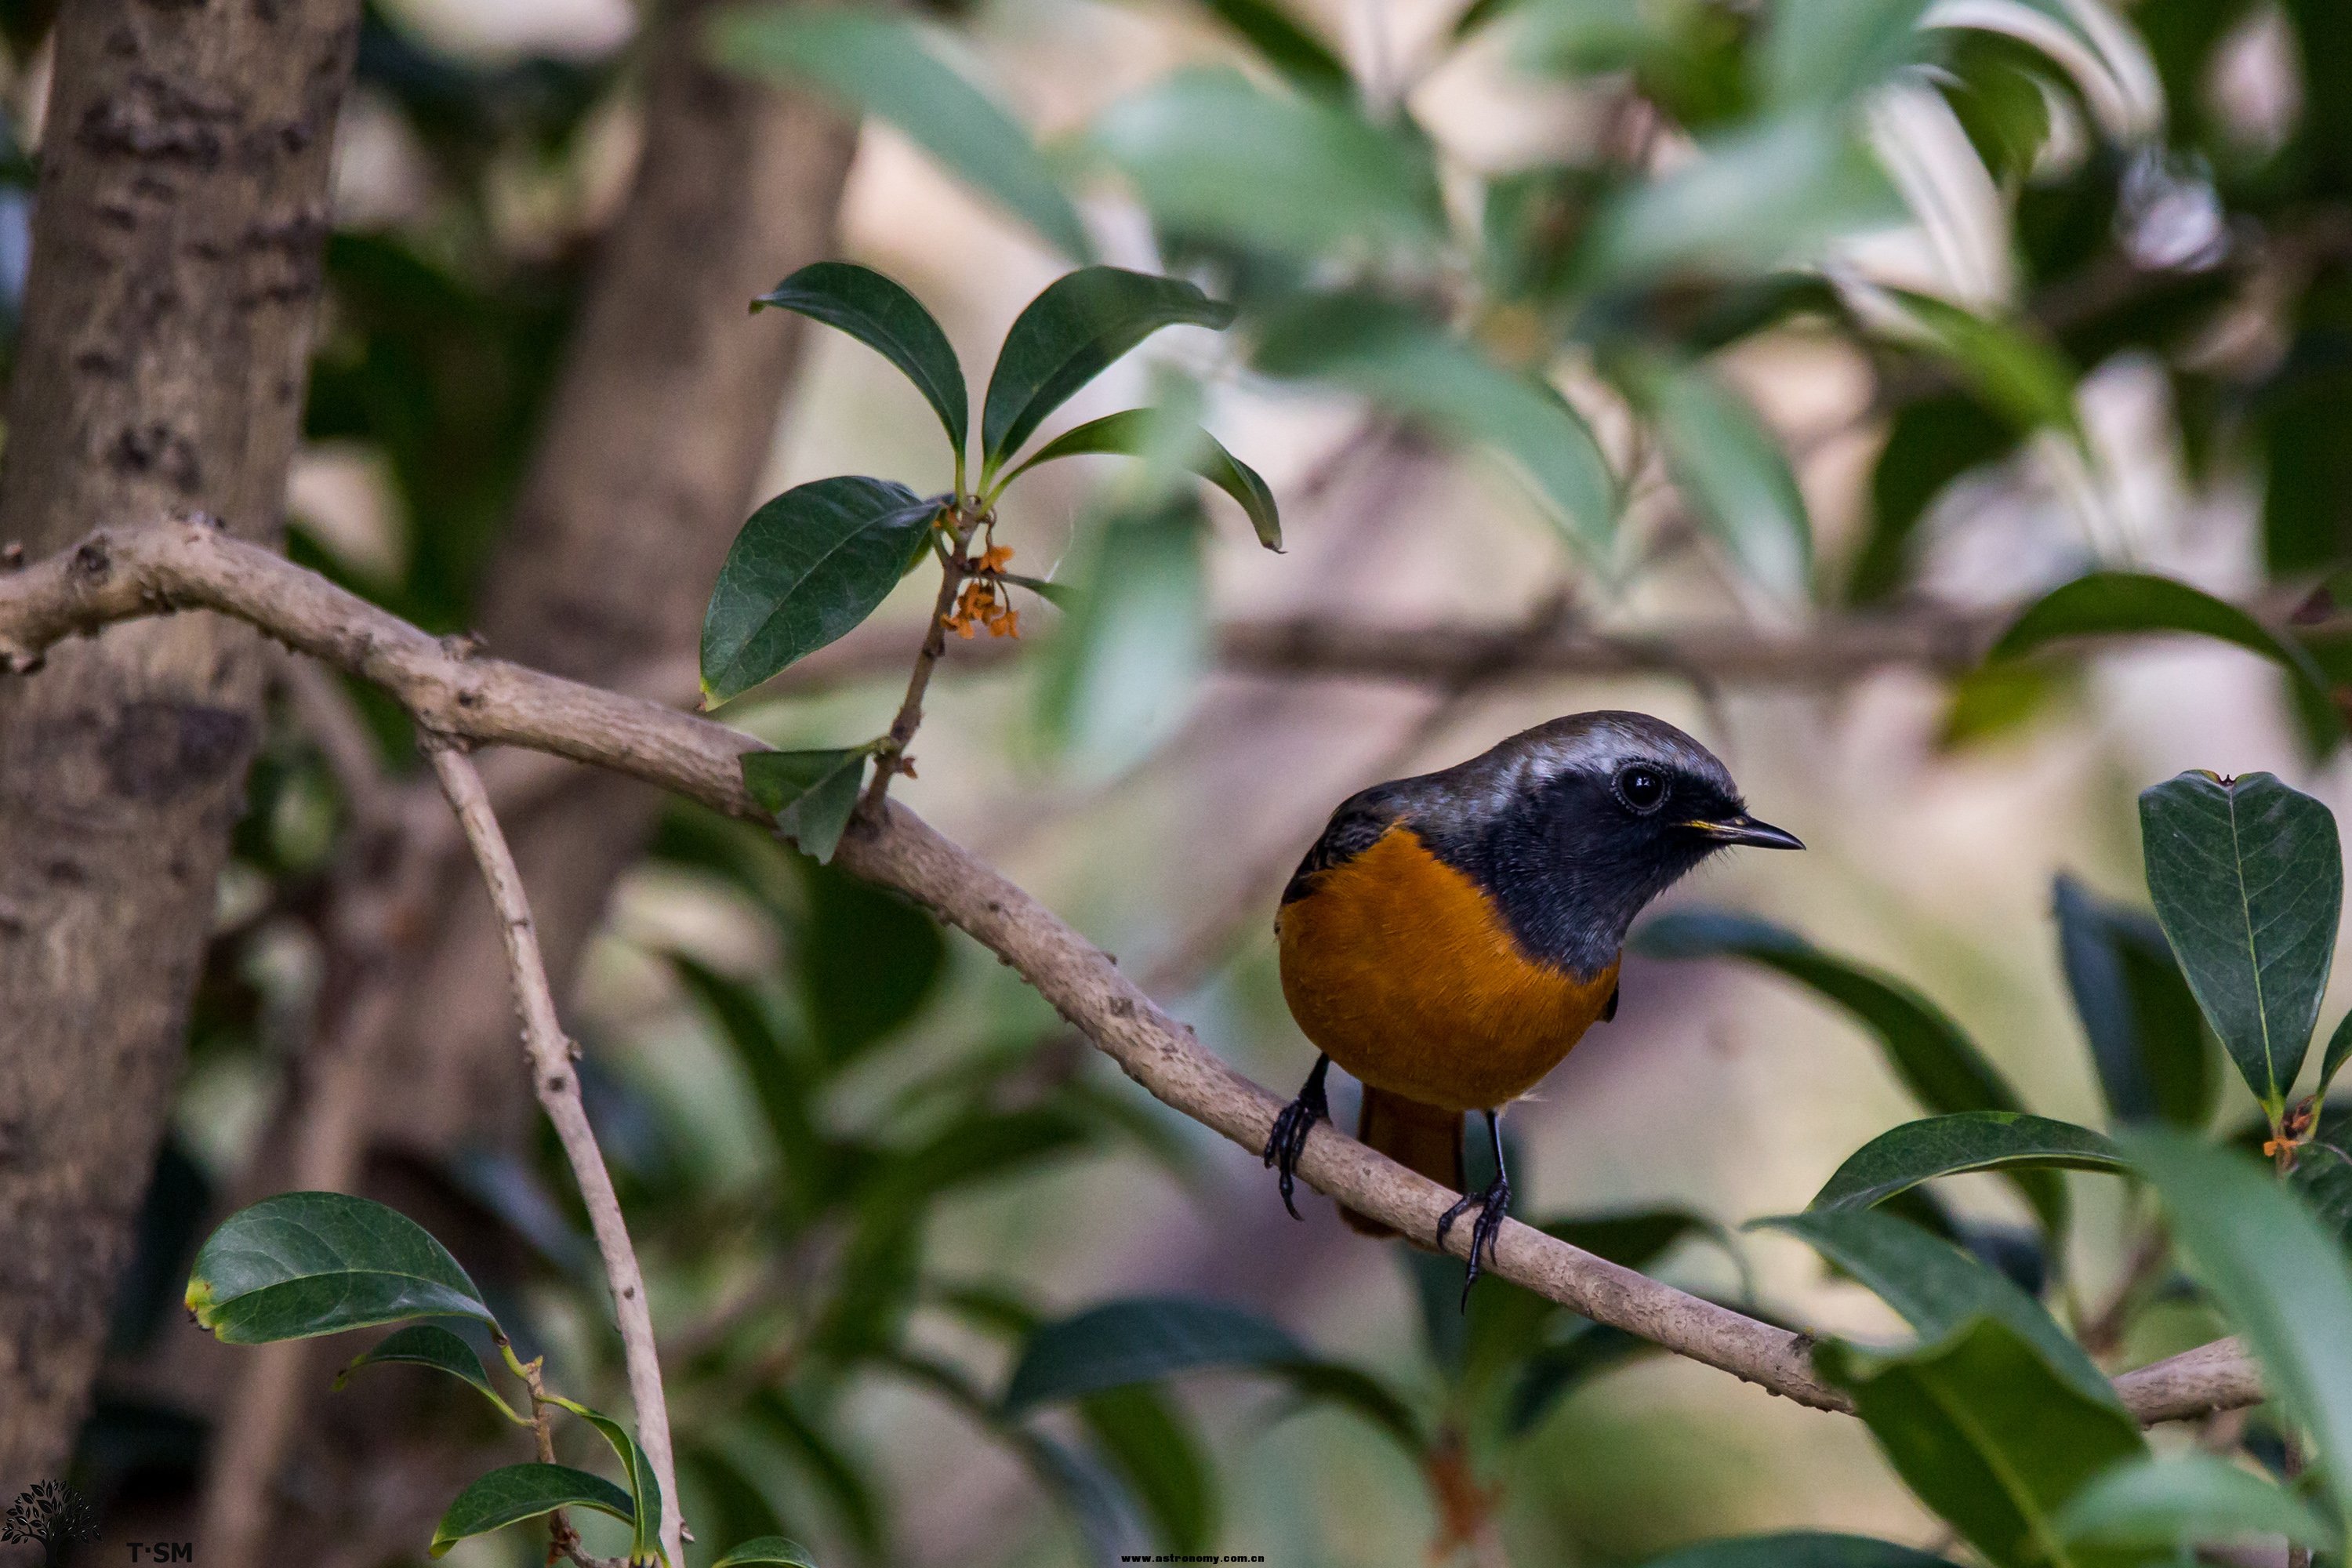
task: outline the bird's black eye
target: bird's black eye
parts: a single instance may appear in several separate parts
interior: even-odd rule
[[[1662,771],[1649,764],[1636,763],[1622,768],[1613,781],[1614,793],[1627,809],[1640,815],[1649,815],[1664,805],[1669,793],[1668,780]]]

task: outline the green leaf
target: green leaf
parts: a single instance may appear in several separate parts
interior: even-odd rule
[[[649,1459],[630,1429],[611,1416],[560,1395],[550,1395],[550,1400],[592,1426],[603,1436],[623,1465],[632,1500],[633,1542],[629,1561],[633,1563],[652,1563],[658,1556],[663,1500],[659,1482]]]
[[[1160,1390],[1139,1384],[1090,1394],[1079,1403],[1079,1415],[1095,1445],[1110,1462],[1153,1524],[1163,1552],[1191,1554],[1206,1553],[1215,1535],[1217,1510],[1213,1467],[1192,1424]]]
[[[1769,107],[1782,109],[1818,103],[1843,104],[1923,54],[1927,42],[1918,26],[1932,0],[1786,0],[1773,8],[1762,47],[1756,55],[1760,96]]]
[[[1842,116],[1800,111],[1774,118],[1703,144],[1699,157],[1663,177],[1633,183],[1600,212],[1579,257],[1579,271],[1592,287],[1646,286],[1682,272],[1734,277],[1810,261],[1833,238],[1899,224],[1906,215],[1894,186]]]
[[[1263,546],[1277,552],[1282,548],[1279,518],[1275,498],[1260,475],[1236,458],[1203,429],[1194,426],[1189,433],[1186,468],[1217,487],[1242,507]],[[1050,441],[1004,476],[1001,489],[1039,464],[1074,456],[1111,454],[1141,457],[1155,436],[1156,411],[1138,408],[1107,416],[1076,426]],[[1037,588],[1029,579],[1010,579]]]
[[[1330,47],[1270,0],[1202,0],[1207,8],[1253,45],[1266,62],[1301,89],[1339,100],[1352,96],[1355,85],[1347,65]]]
[[[931,54],[915,27],[905,22],[851,9],[775,5],[738,6],[717,16],[709,35],[715,57],[723,64],[761,76],[809,81],[852,107],[890,123],[951,173],[1028,224],[1060,253],[1082,262],[1091,258],[1092,248],[1076,212],[1021,126],[1010,115]]]
[[[2352,1011],[2347,1011],[2331,1034],[2325,1052],[2319,1083],[2315,1094],[2315,1099],[2325,1100],[2337,1073],[2347,1059],[2352,1059]]]
[[[1232,68],[1187,69],[1113,105],[1093,128],[1092,142],[1124,173],[1163,230],[1219,239],[1309,261],[1335,253],[1376,254],[1391,246],[1430,251],[1444,239],[1444,216],[1433,164],[1424,145],[1369,121],[1347,104],[1327,99],[1265,92]]]
[[[1318,1357],[1280,1325],[1255,1312],[1196,1297],[1138,1297],[1114,1300],[1040,1327],[1030,1337],[1011,1375],[1002,1405],[1006,1415],[1017,1418],[1043,1405],[1194,1371],[1241,1367],[1281,1377],[1304,1397],[1336,1403],[1366,1417],[1417,1454],[1422,1443],[1419,1423],[1406,1405],[1377,1380],[1351,1366]]]
[[[2068,875],[2057,877],[2053,896],[2063,967],[2111,1112],[2118,1122],[2161,1119],[2180,1126],[2200,1128],[2209,1121],[2218,1087],[2201,1014],[2159,924],[2151,914],[2099,900]]]
[[[1108,1302],[1040,1327],[1029,1339],[1007,1384],[1002,1405],[1009,1415],[1019,1417],[1043,1405],[1198,1370],[1235,1367],[1265,1369],[1289,1366],[1316,1359],[1301,1342],[1274,1321],[1242,1308],[1189,1297],[1136,1297]]]
[[[2139,800],[2147,879],[2159,918],[2193,993],[2251,1089],[2275,1121],[2304,1060],[2330,971],[2342,900],[2342,867],[2335,818],[2324,804],[2261,772],[2225,783],[2210,773],[2188,773],[2142,792]]]
[[[1932,504],[1959,476],[2007,456],[2017,445],[2016,433],[1969,394],[1953,393],[1927,397],[1898,409],[1872,474],[1871,531],[1846,584],[1848,599],[1858,605],[1879,604],[1893,596],[1908,577],[1918,526]]]
[[[518,1414],[497,1391],[474,1348],[457,1333],[437,1324],[420,1323],[397,1330],[346,1365],[337,1375],[332,1387],[340,1392],[354,1372],[366,1365],[394,1363],[417,1364],[436,1368],[476,1388],[510,1421],[529,1426],[530,1419]]]
[[[2072,637],[2169,632],[2194,634],[2227,642],[2279,663],[2309,681],[2317,696],[2326,698],[2329,684],[2304,648],[2273,634],[2242,609],[2176,580],[2142,574],[2102,571],[2065,583],[2027,608],[1996,642],[1990,659],[2019,658],[2053,641]]]
[[[711,1568],[754,1568],[758,1565],[772,1565],[775,1568],[819,1568],[814,1556],[807,1549],[782,1536],[770,1535],[745,1542],[711,1564]]]
[[[1026,305],[1009,331],[989,383],[982,416],[983,483],[1029,437],[1048,415],[1116,361],[1160,329],[1180,323],[1222,330],[1234,320],[1234,307],[1212,300],[1188,282],[1108,267],[1088,267],[1064,275]]]
[[[856,804],[869,747],[846,750],[787,752],[757,751],[745,753],[740,761],[747,789],[757,803],[774,818],[779,832],[820,863],[828,863]]]
[[[942,500],[920,498],[896,482],[843,475],[793,487],[759,508],[746,522],[728,552],[709,601],[701,637],[700,667],[706,705],[715,705],[757,685],[856,627],[879,605],[925,547]]]
[[[1535,1429],[1559,1401],[1598,1375],[1659,1349],[1653,1342],[1617,1328],[1576,1319],[1566,1339],[1538,1346],[1520,1362],[1504,1414],[1504,1430],[1511,1436],[1522,1436]]]
[[[1806,598],[1811,575],[1811,533],[1806,507],[1784,453],[1745,401],[1701,367],[1633,359],[1622,367],[1624,377],[1653,419],[1675,484],[1699,517],[1753,580],[1785,600]]]
[[[2021,1169],[2067,1169],[2120,1173],[2127,1168],[2122,1155],[2105,1136],[2074,1124],[2017,1112],[1985,1110],[1956,1113],[1906,1123],[1877,1136],[1847,1159],[1811,1200],[1813,1210],[1867,1209],[1932,1178],[1969,1172]]]
[[[1798,1237],[1875,1293],[1911,1324],[1923,1343],[1944,1340],[1976,1318],[1996,1321],[2030,1345],[2042,1364],[2072,1387],[2082,1399],[2123,1410],[2110,1383],[2085,1352],[2062,1330],[2040,1304],[1998,1270],[1918,1226],[1882,1210],[1816,1210],[1754,1222]]]
[[[1547,504],[1570,542],[1596,563],[1606,563],[1612,552],[1618,497],[1616,483],[1588,425],[1552,388],[1506,371],[1404,305],[1369,295],[1324,295],[1305,300],[1267,322],[1255,356],[1256,369],[1276,378],[1326,380],[1436,427],[1456,440],[1485,445],[1503,456]]]
[[[1826,1378],[1853,1394],[1859,1413],[1895,1469],[1916,1494],[2000,1568],[2082,1568],[2136,1561],[2063,1546],[2056,1530],[2055,1516],[2095,1476],[2119,1462],[2145,1456],[2146,1444],[2134,1419],[2112,1397],[2094,1398],[2054,1370],[2014,1328],[1991,1318],[1977,1318],[1903,1354],[1885,1356],[1834,1342],[1817,1347],[1815,1360]]]
[[[910,1022],[936,993],[947,962],[947,942],[937,921],[908,899],[835,868],[804,867],[805,908],[793,962],[811,1033],[828,1063],[843,1064]]]
[[[404,1215],[371,1200],[333,1193],[292,1193],[271,1197],[234,1215],[215,1230],[198,1253],[184,1300],[200,1325],[226,1343],[249,1344],[304,1338],[420,1317],[462,1316],[497,1326],[477,1287],[439,1242]]]
[[[2061,1539],[2112,1547],[2169,1550],[2185,1557],[2197,1545],[2234,1543],[2252,1535],[2280,1536],[2303,1546],[2333,1549],[2336,1533],[2298,1498],[2268,1479],[2213,1456],[2193,1450],[2166,1458],[2129,1461],[2099,1476],[2067,1504],[2054,1521]]]
[[[1036,689],[1037,731],[1046,750],[1085,776],[1109,777],[1139,760],[1181,721],[1210,657],[1204,521],[1198,500],[1188,493],[1157,506],[1120,512],[1097,525],[1080,542],[1071,575],[1078,595],[1059,632],[1048,644]]]
[[[1937,352],[1950,363],[1990,407],[2004,415],[2021,433],[2042,427],[2056,428],[2080,445],[2085,440],[2075,408],[2074,371],[2058,353],[2010,323],[1982,317],[1936,297],[1893,289],[1910,315],[1930,333]]]
[[[2118,1140],[2158,1195],[2169,1217],[2172,1237],[2187,1265],[2263,1367],[2265,1386],[2316,1442],[2314,1467],[2325,1479],[2339,1529],[2352,1508],[2352,1269],[2341,1247],[2273,1175],[2246,1156],[2174,1131],[2151,1127],[2119,1132]]]
[[[828,261],[803,267],[752,303],[755,310],[764,306],[790,310],[845,331],[886,356],[906,374],[938,414],[959,459],[964,455],[968,436],[968,394],[955,351],[935,319],[909,291],[879,272],[850,263]]]
[[[438,1523],[429,1551],[434,1557],[445,1556],[458,1542],[565,1508],[583,1507],[603,1512],[634,1525],[629,1495],[595,1475],[560,1465],[531,1463],[506,1467],[481,1477],[460,1493]]]
[[[2022,1102],[2012,1088],[1950,1017],[1909,986],[1871,969],[1823,953],[1797,933],[1749,917],[1712,910],[1678,910],[1651,919],[1631,942],[1636,952],[1664,958],[1740,957],[1791,977],[1843,1007],[1877,1038],[1897,1077],[1927,1110],[1937,1115],[1974,1110],[2023,1111]],[[2010,1176],[2053,1231],[2063,1226],[2065,1212],[2064,1188],[2047,1173],[2020,1171]]]
[[[1887,1542],[1860,1536],[1821,1532],[1800,1531],[1715,1540],[1685,1547],[1647,1561],[1642,1568],[1950,1568],[1948,1559]]]

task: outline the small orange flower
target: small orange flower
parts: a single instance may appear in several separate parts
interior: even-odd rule
[[[988,622],[992,637],[1007,636],[1019,638],[1018,611],[1008,605]]]
[[[1002,571],[1012,561],[1014,552],[1011,547],[992,545],[984,552],[974,570],[982,573],[992,573]]]

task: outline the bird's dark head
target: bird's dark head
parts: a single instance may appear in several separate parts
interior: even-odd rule
[[[1727,770],[1706,748],[1674,726],[1639,712],[1598,711],[1562,718],[1513,736],[1473,761],[1428,778],[1440,787],[1427,807],[1413,812],[1415,828],[1435,853],[1472,877],[1494,898],[1522,945],[1532,954],[1586,974],[1613,963],[1633,921],[1646,904],[1717,850],[1737,846],[1801,849],[1796,837],[1751,816]]]

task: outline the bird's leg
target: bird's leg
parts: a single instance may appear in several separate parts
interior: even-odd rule
[[[1499,1110],[1485,1110],[1496,1171],[1495,1178],[1481,1193],[1465,1195],[1441,1216],[1436,1228],[1436,1244],[1442,1251],[1450,1226],[1457,1218],[1475,1206],[1478,1211],[1469,1252],[1467,1272],[1462,1296],[1462,1306],[1465,1311],[1470,1289],[1481,1274],[1480,1253],[1493,1260],[1496,1236],[1508,1209],[1511,1194],[1499,1133]]]
[[[1301,1218],[1293,1200],[1296,1168],[1314,1123],[1328,1120],[1329,1111],[1325,1083],[1330,1062],[1328,1055],[1320,1055],[1298,1095],[1277,1117],[1264,1152],[1264,1164],[1278,1170],[1281,1198],[1294,1220]]]

